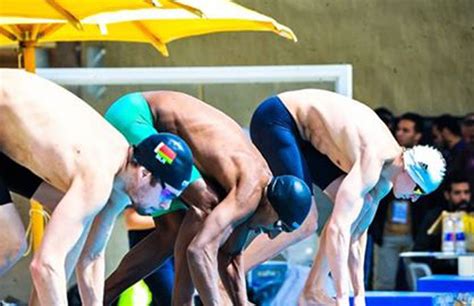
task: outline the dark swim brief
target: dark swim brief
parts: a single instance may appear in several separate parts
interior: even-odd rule
[[[325,155],[315,149],[311,142],[303,140],[292,116],[278,96],[272,96],[261,103],[253,114],[250,125],[250,134],[253,142],[260,151],[268,163],[270,168],[275,176],[280,175],[293,175],[305,181],[311,187],[313,183],[323,190],[334,180],[345,173],[339,168]]]
[[[4,154],[0,152],[0,206],[12,202],[10,192],[14,192],[27,198],[31,198],[36,191],[43,180],[26,168],[17,163]]]

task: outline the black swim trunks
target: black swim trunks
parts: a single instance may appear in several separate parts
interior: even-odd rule
[[[26,168],[17,163],[4,154],[0,152],[0,206],[12,202],[10,192],[14,192],[27,198],[31,198],[36,191],[43,180]]]
[[[332,181],[345,173],[340,169],[325,155],[320,152],[309,142],[302,139],[298,130],[296,123],[290,113],[282,102],[277,96],[273,96],[261,103],[253,114],[250,126],[250,132],[252,140],[267,161],[271,170],[274,175],[293,175],[305,181],[308,186],[316,185],[324,190]]]

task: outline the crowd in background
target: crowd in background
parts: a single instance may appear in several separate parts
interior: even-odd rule
[[[440,215],[442,211],[454,212],[459,211],[474,212],[474,206],[471,199],[471,191],[474,181],[474,113],[470,113],[461,118],[446,114],[433,118],[425,118],[415,113],[406,113],[397,118],[387,108],[377,108],[376,112],[393,133],[396,139],[401,146],[408,148],[421,144],[431,145],[441,150],[447,162],[447,174],[443,184],[434,193],[420,199],[415,203],[411,203],[407,200],[395,199],[392,193],[382,200],[369,231],[369,236],[366,254],[366,284],[368,289],[379,290],[404,290],[408,289],[405,275],[404,266],[399,258],[400,253],[408,251],[441,251],[441,234],[428,235],[427,231]],[[457,272],[456,262],[428,260],[432,273],[454,274]]]

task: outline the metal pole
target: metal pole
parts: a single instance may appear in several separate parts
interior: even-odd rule
[[[24,65],[25,70],[30,72],[35,73],[36,69],[35,47],[35,42],[33,41],[27,41],[22,44],[22,49]]]

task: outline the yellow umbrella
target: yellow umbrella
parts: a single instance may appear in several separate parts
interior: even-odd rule
[[[38,25],[45,25],[46,23],[57,24],[60,20],[67,21],[73,25],[77,29],[82,30],[82,25],[80,20],[88,16],[104,12],[112,12],[127,9],[136,9],[156,7],[163,9],[174,9],[178,8],[186,10],[198,16],[203,15],[199,8],[192,7],[192,4],[181,3],[175,0],[109,0],[105,1],[89,0],[83,0],[79,1],[73,0],[2,0],[0,7],[0,17],[2,19],[0,30],[0,35],[6,36],[19,42],[25,61],[24,65],[26,70],[34,72],[35,67],[34,50],[39,29]]]
[[[270,31],[289,39],[296,41],[294,33],[288,28],[278,23],[274,19],[245,8],[230,1],[222,0],[215,0],[197,1],[189,1],[201,10],[203,17],[201,18],[185,10],[170,10],[148,9],[110,13],[104,13],[89,17],[82,21],[86,30],[82,33],[77,32],[68,39],[74,42],[76,34],[79,40],[95,40],[141,42],[149,42],[165,56],[169,56],[166,44],[175,40],[187,37],[218,32],[245,31]],[[59,39],[71,29],[65,27],[50,35],[51,39]]]
[[[80,27],[80,19],[93,15],[104,12],[116,11],[124,9],[136,9],[152,7],[153,3],[142,0],[113,0],[101,1],[83,0],[79,1],[75,0],[2,0],[0,7],[0,16],[5,17],[47,18],[48,19],[65,19],[74,24],[75,26]]]
[[[34,61],[30,60],[34,57],[34,46],[42,42],[75,41],[114,41],[143,42],[150,43],[164,55],[169,55],[165,44],[177,39],[210,33],[233,31],[270,31],[289,39],[297,40],[291,29],[277,23],[274,19],[247,9],[230,1],[220,0],[208,0],[206,1],[189,1],[181,5],[197,8],[203,17],[184,9],[161,9],[157,8],[130,10],[99,14],[85,18],[81,20],[82,30],[78,30],[71,24],[62,19],[41,19],[0,17],[0,45],[7,45],[17,43],[24,47],[25,68],[30,71],[34,70]]]
[[[201,11],[190,4],[181,3],[173,0],[81,0],[2,0],[0,7],[0,17],[7,17],[41,18],[52,19],[66,19],[80,29],[80,20],[86,17],[104,12],[110,12],[128,9],[138,9],[154,7],[167,8],[182,8],[190,11],[198,15],[202,15]]]

